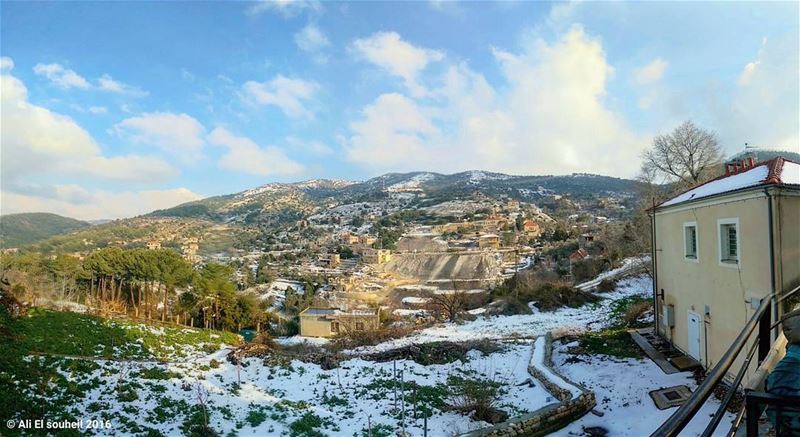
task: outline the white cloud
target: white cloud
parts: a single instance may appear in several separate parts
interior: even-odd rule
[[[13,76],[5,74],[1,76],[2,118],[3,127],[0,131],[2,151],[2,169],[3,181],[13,185],[24,183],[25,179],[38,179],[37,175],[93,175],[108,179],[135,181],[158,181],[174,176],[176,170],[159,159],[133,155],[109,158],[102,155],[100,147],[89,134],[70,118],[29,102],[26,88],[20,80]],[[103,171],[103,163],[115,164],[117,170]],[[142,175],[128,172],[132,170],[142,171]],[[149,169],[142,169],[144,163]]]
[[[413,167],[415,162],[425,162],[431,159],[435,142],[433,136],[437,131],[428,116],[416,102],[400,94],[393,93],[380,95],[374,103],[366,107],[362,112],[362,119],[350,124],[352,135],[346,143],[346,152],[349,160],[363,164],[385,169],[400,165],[408,168]]]
[[[417,47],[405,41],[395,32],[378,32],[366,38],[355,40],[349,49],[360,57],[386,70],[393,75],[403,78],[405,84],[413,95],[418,96],[424,95],[427,91],[418,82],[418,74],[431,63],[444,59],[444,54],[440,51]]]
[[[105,157],[96,141],[72,119],[29,102],[25,85],[14,76],[3,74],[0,78],[2,125],[0,132],[0,172],[3,188],[0,197],[1,212],[49,211],[84,218],[99,218],[116,217],[144,212],[145,208],[161,199],[177,199],[177,196],[131,192],[115,193],[103,191],[93,192],[69,183],[49,184],[47,180],[87,180],[95,184],[116,181],[129,183],[150,184],[161,182],[176,175],[176,170],[159,158],[135,155]]]
[[[139,116],[128,118],[117,124],[114,128],[120,135],[129,137],[134,142],[156,146],[187,161],[192,161],[201,153],[204,143],[203,137],[205,130],[202,124],[192,117],[184,113],[180,114],[165,112],[157,112],[155,113],[145,113]]]
[[[315,62],[319,63],[323,63],[327,62],[327,57],[322,51],[331,45],[327,37],[317,25],[310,23],[294,35],[295,44],[303,51],[310,54]]]
[[[105,114],[108,112],[107,108],[103,106],[90,106],[88,110],[90,113],[98,115]]]
[[[49,80],[55,85],[63,89],[76,88],[86,90],[93,89],[138,97],[146,96],[148,93],[137,87],[114,80],[110,75],[106,74],[97,79],[96,85],[92,85],[88,80],[73,70],[66,68],[60,64],[56,63],[47,64],[39,63],[34,66],[33,70],[36,75],[43,76]],[[10,62],[9,69],[13,67],[13,61],[9,58],[4,58]]]
[[[350,125],[351,134],[342,141],[348,159],[375,172],[409,170],[459,171],[472,168],[526,174],[545,174],[587,171],[631,177],[637,170],[636,166],[619,165],[620,162],[636,162],[647,141],[639,138],[628,129],[623,119],[605,106],[607,85],[615,70],[607,62],[601,43],[583,32],[582,27],[574,26],[553,43],[537,40],[532,41],[516,53],[495,48],[494,53],[505,79],[503,86],[496,89],[464,63],[451,65],[442,77],[434,82],[444,84],[429,93],[436,99],[417,100],[397,94],[385,94],[365,108],[360,118]]]
[[[309,141],[303,140],[293,137],[287,137],[287,143],[294,148],[313,154],[318,155],[330,155],[334,153],[334,150],[328,145],[322,142],[318,141]]]
[[[105,74],[98,79],[98,86],[100,90],[121,94],[125,94],[137,97],[142,97],[147,95],[148,93],[137,87],[126,84],[115,80],[109,75]]]
[[[634,80],[640,85],[647,85],[659,81],[663,76],[665,71],[668,66],[667,62],[660,58],[656,58],[651,62],[644,66],[635,70],[634,73]]]
[[[162,190],[129,191],[115,192],[102,190],[91,191],[77,185],[57,185],[55,189],[54,197],[49,197],[21,194],[5,191],[0,192],[0,205],[2,205],[2,214],[37,211],[50,212],[84,220],[109,219],[128,217],[150,212],[154,210],[167,208],[202,198],[199,194],[193,192],[186,188],[181,188]]]
[[[313,13],[318,13],[322,11],[322,4],[316,0],[260,0],[248,8],[246,11],[248,15],[258,15],[265,12],[275,12],[281,15],[285,18],[291,18],[296,16],[302,12],[307,11]]]
[[[767,148],[775,148],[796,151],[800,150],[800,106],[797,99],[800,94],[800,85],[798,81],[798,66],[800,62],[796,41],[790,37],[767,41],[764,37],[754,60],[746,64],[741,73],[730,105],[721,105],[715,112],[723,143],[738,152],[745,142]]]
[[[320,86],[315,82],[279,75],[267,82],[248,81],[243,86],[244,97],[249,101],[263,105],[272,105],[278,107],[288,116],[294,118],[313,118],[313,112],[305,106],[307,102],[311,101]]]
[[[4,72],[12,70],[14,67],[14,62],[12,58],[3,56],[4,57],[0,57],[0,71]]]
[[[303,171],[303,166],[287,157],[281,149],[273,146],[261,147],[249,138],[235,135],[222,127],[217,127],[208,136],[208,141],[213,144],[227,147],[227,152],[220,158],[219,167],[233,171],[263,176],[275,174],[296,174]]]
[[[33,70],[35,74],[45,77],[57,86],[66,89],[72,88],[87,89],[91,88],[90,83],[84,78],[71,69],[67,69],[58,63],[46,64],[39,63],[34,66]]]

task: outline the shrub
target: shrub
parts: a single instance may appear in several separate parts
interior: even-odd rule
[[[332,345],[334,350],[350,349],[362,346],[370,346],[390,340],[407,336],[413,329],[406,326],[394,326],[390,327],[384,327],[374,330],[357,331],[349,332],[345,335],[338,337]]]
[[[643,301],[634,304],[629,307],[624,313],[622,318],[624,322],[627,327],[635,327],[641,325],[640,319],[653,307],[649,301]]]
[[[180,428],[187,437],[217,437],[219,434],[208,423],[210,419],[206,407],[198,404],[199,405],[192,405],[190,413],[185,418]]]
[[[250,425],[252,427],[256,427],[265,421],[267,417],[267,413],[260,409],[251,409],[248,413],[246,420]]]
[[[305,412],[300,418],[289,425],[290,429],[290,434],[292,437],[299,436],[304,436],[313,437],[321,436],[325,435],[316,429],[328,425],[329,421],[323,419],[311,412]]]
[[[508,416],[505,412],[498,410],[496,406],[504,392],[500,383],[496,381],[469,377],[450,376],[447,381],[450,388],[449,402],[452,409],[466,413],[472,413],[473,419],[485,421],[489,423],[499,423],[505,421]]]
[[[600,292],[610,292],[615,290],[617,283],[617,281],[613,279],[607,278],[602,280],[601,281],[598,285],[596,289]]]

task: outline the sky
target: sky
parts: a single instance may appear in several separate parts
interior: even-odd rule
[[[770,149],[800,150],[800,43],[798,2],[443,2],[330,2],[283,0],[267,2],[4,2],[0,4],[1,107],[0,116],[0,213],[47,211],[87,220],[127,217],[212,195],[233,193],[264,184],[320,178],[362,180],[388,172],[429,171],[448,173],[476,169],[516,174],[563,174],[585,172],[633,178],[652,139],[688,119],[716,133],[726,153],[738,152],[747,143]]]

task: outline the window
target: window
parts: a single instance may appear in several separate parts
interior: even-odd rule
[[[738,265],[740,258],[740,252],[739,227],[738,219],[722,219],[718,221],[719,231],[719,246],[720,262],[724,265]]]
[[[697,226],[696,222],[689,222],[684,224],[684,257],[689,260],[697,261],[699,259],[698,254],[698,241]]]
[[[339,322],[335,321],[333,322],[331,322],[331,331],[334,333],[339,333],[340,325],[339,327]]]
[[[356,331],[363,331],[364,329],[364,323],[362,322],[357,322],[356,321],[355,326]]]

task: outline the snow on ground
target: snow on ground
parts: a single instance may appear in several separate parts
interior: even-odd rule
[[[582,390],[566,381],[560,376],[551,371],[549,367],[544,363],[546,351],[546,340],[545,336],[540,336],[535,340],[534,349],[532,354],[531,363],[532,366],[545,376],[545,378],[555,384],[562,389],[569,391],[572,395],[572,399],[581,396]]]
[[[296,345],[300,344],[319,345],[325,345],[331,341],[325,338],[310,337],[306,337],[298,335],[289,337],[279,337],[275,339],[275,342],[286,346]]]
[[[598,286],[602,280],[612,278],[623,275],[641,266],[645,263],[650,262],[650,257],[648,256],[628,258],[623,260],[623,265],[617,268],[602,273],[593,279],[589,281],[576,285],[576,288],[583,290],[591,290]]]
[[[428,303],[431,300],[428,298],[420,297],[408,296],[410,297],[405,297],[402,299],[402,303],[407,304],[419,305]]]
[[[410,316],[424,316],[428,314],[427,310],[421,309],[394,309],[392,312],[393,315],[405,317]]]
[[[353,359],[342,362],[337,370],[322,370],[318,365],[294,361],[266,366],[260,358],[244,359],[241,369],[225,360],[225,349],[196,362],[166,365],[132,364],[98,361],[101,367],[90,374],[90,378],[108,379],[108,383],[89,389],[86,398],[76,406],[78,411],[96,411],[99,406],[118,428],[107,431],[109,435],[132,435],[119,425],[129,420],[157,429],[165,435],[181,435],[182,414],[180,409],[196,403],[198,383],[208,394],[208,403],[212,410],[210,425],[222,436],[234,431],[240,436],[290,435],[292,425],[309,412],[320,418],[323,425],[317,429],[322,435],[349,436],[366,432],[368,419],[374,429],[382,424],[393,431],[399,429],[400,411],[394,412],[393,362],[382,363]],[[397,370],[403,372],[403,381],[416,383],[421,393],[443,393],[448,377],[470,374],[502,383],[506,391],[500,407],[514,415],[532,411],[555,401],[539,383],[532,387],[524,382],[530,379],[527,368],[531,353],[530,343],[506,343],[502,351],[483,356],[479,351],[471,351],[466,362],[424,366],[408,360],[396,361]],[[428,419],[428,435],[437,436],[451,435],[488,426],[485,422],[475,421],[458,413],[432,407],[433,416]],[[397,394],[401,400],[405,398],[405,430],[411,435],[422,435],[423,417],[413,418],[413,391]],[[127,380],[138,383],[137,399],[118,402],[116,384],[123,379],[109,375],[109,370],[122,368]],[[143,379],[136,374],[152,367],[175,373],[171,378]],[[264,412],[260,423],[251,423],[253,412]]]
[[[603,328],[608,319],[613,301],[630,296],[639,295],[646,296],[652,293],[651,279],[645,275],[619,281],[616,291],[600,294],[604,299],[596,304],[590,304],[577,308],[564,308],[551,312],[505,316],[480,316],[475,320],[462,323],[445,323],[421,330],[414,334],[370,347],[363,348],[358,351],[387,350],[415,343],[422,343],[438,341],[466,341],[484,338],[493,339],[539,336],[551,331],[566,332],[579,332]]]
[[[649,395],[650,391],[678,385],[687,385],[693,392],[697,386],[690,372],[684,372],[667,375],[649,359],[620,359],[604,356],[571,355],[566,352],[567,348],[578,344],[558,345],[554,343],[553,358],[554,365],[562,375],[594,392],[597,400],[596,410],[605,414],[601,418],[590,413],[563,429],[552,435],[559,436],[584,436],[582,428],[599,426],[608,430],[610,436],[626,436],[637,437],[649,435],[675,411],[677,407],[664,410],[658,410]],[[709,418],[717,409],[719,402],[712,397],[700,410],[693,421],[681,432],[681,436],[696,436],[701,434]],[[727,412],[714,435],[724,435],[733,419],[733,415]],[[568,362],[572,356],[582,361]]]

